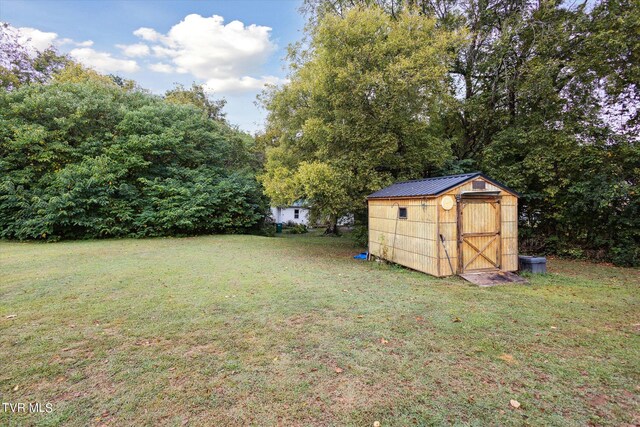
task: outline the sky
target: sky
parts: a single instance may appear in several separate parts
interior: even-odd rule
[[[23,39],[36,49],[43,49],[52,43],[60,52],[67,53],[78,61],[103,73],[111,73],[135,80],[143,87],[161,95],[177,82],[189,86],[194,82],[201,84],[217,98],[223,97],[228,101],[225,109],[229,122],[243,130],[253,133],[263,128],[265,111],[255,105],[256,97],[266,83],[281,84],[286,82],[285,58],[287,45],[302,38],[305,19],[298,11],[302,0],[211,0],[191,1],[169,0],[131,0],[121,1],[98,0],[0,0],[0,20],[20,29]]]

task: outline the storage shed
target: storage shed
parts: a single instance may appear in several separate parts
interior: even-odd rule
[[[397,183],[368,195],[369,234],[369,254],[423,272],[439,277],[481,271],[514,271],[518,270],[517,213],[518,193],[478,172],[431,178]]]

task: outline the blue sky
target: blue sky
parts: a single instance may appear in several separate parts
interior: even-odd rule
[[[174,0],[84,1],[0,0],[0,20],[21,29],[37,49],[52,42],[61,52],[68,53],[81,62],[105,73],[112,73],[134,79],[155,93],[162,93],[176,82],[188,85],[193,81],[204,84],[218,96],[224,96],[228,102],[226,109],[229,121],[252,133],[262,128],[264,112],[254,105],[255,97],[265,82],[282,83],[286,76],[284,59],[287,45],[301,39],[304,19],[298,11],[302,0],[178,1]]]

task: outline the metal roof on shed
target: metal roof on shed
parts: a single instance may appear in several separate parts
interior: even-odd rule
[[[517,195],[514,191],[492,180],[479,172],[473,172],[464,174],[436,177],[396,183],[389,186],[369,195],[368,198],[395,198],[402,197],[431,196],[440,194],[473,178],[480,176],[495,184]]]

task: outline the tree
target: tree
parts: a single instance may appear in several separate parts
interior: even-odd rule
[[[192,105],[203,111],[206,116],[210,119],[224,122],[226,114],[222,111],[226,103],[226,99],[215,100],[212,95],[205,92],[203,85],[198,85],[194,83],[190,89],[185,88],[182,84],[176,84],[174,88],[169,90],[165,94],[165,100],[170,103],[186,105]]]
[[[116,87],[118,85],[113,79],[108,76],[103,75],[92,69],[86,67],[74,61],[69,61],[66,65],[53,76],[53,82],[60,83],[97,83],[108,86]]]
[[[268,205],[256,178],[246,133],[241,134],[224,124],[204,117],[196,107],[170,103],[141,91],[124,90],[110,79],[96,79],[94,72],[71,67],[50,84],[28,84],[8,92],[0,92],[0,237],[12,239],[56,239],[182,235],[225,232],[243,232],[258,226],[265,216]]]
[[[451,140],[453,156],[439,172],[458,172],[481,169],[520,192],[520,233],[524,251],[547,252],[593,257],[632,265],[640,263],[640,241],[637,185],[640,180],[639,113],[640,94],[637,83],[640,77],[640,9],[637,2],[626,0],[604,0],[594,4],[553,1],[488,0],[475,2],[455,0],[307,0],[304,7],[312,25],[328,15],[345,19],[350,10],[365,6],[384,10],[392,19],[401,20],[402,16],[417,11],[428,21],[436,17],[438,26],[453,31],[468,30],[468,35],[449,69],[451,93],[441,120],[439,138]]]
[[[66,56],[59,55],[52,46],[41,52],[34,52],[28,49],[24,44],[20,42],[20,34],[18,30],[12,27],[7,23],[0,23],[0,87],[10,90],[27,83],[36,82],[42,83],[49,80],[59,69],[63,68],[69,60]]]
[[[127,91],[144,90],[134,80],[130,79],[126,79],[118,75],[110,74],[107,77],[112,80],[113,83]]]
[[[331,218],[329,230],[335,230],[336,217],[347,212],[362,212],[365,208],[365,196],[396,179],[413,178],[429,174],[442,165],[449,156],[449,141],[441,136],[438,117],[449,103],[447,70],[463,35],[437,28],[435,21],[410,13],[393,20],[379,8],[357,9],[348,12],[343,19],[328,14],[310,29],[310,43],[307,49],[292,46],[290,56],[292,73],[290,83],[281,88],[275,88],[263,94],[262,100],[268,112],[267,134],[267,160],[262,180],[268,195],[277,201],[285,193],[290,203],[299,198],[307,200],[318,215]],[[279,192],[283,186],[293,191]]]

